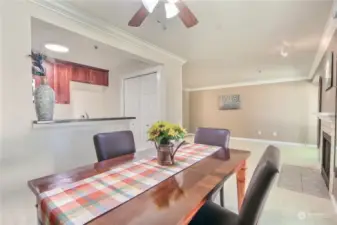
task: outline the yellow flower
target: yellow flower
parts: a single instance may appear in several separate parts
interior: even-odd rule
[[[168,135],[173,137],[176,136],[177,136],[177,132],[173,129],[171,129],[173,128],[169,129]]]
[[[149,134],[149,138],[150,140],[154,140],[156,138],[160,135],[160,131],[158,129],[154,129],[150,131]]]
[[[158,121],[151,126],[148,131],[148,139],[152,141],[158,142],[160,144],[161,142],[166,143],[173,140],[178,140],[184,138],[186,131],[181,125],[177,124],[172,124],[168,122],[162,121]]]

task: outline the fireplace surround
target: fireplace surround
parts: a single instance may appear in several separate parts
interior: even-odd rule
[[[322,134],[322,150],[321,169],[321,173],[326,184],[329,189],[330,171],[330,167],[331,149],[331,136],[327,133],[323,131]]]
[[[321,122],[321,133],[320,137],[321,137],[319,149],[319,156],[321,168],[321,173],[324,180],[328,188],[330,194],[336,203],[337,201],[337,177],[336,162],[335,157],[337,158],[335,146],[336,137],[335,122],[335,113],[318,113],[317,115]]]

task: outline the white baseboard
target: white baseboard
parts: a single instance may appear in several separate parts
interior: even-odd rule
[[[271,140],[259,139],[244,138],[240,137],[231,137],[232,140],[238,140],[254,142],[262,143],[275,144],[287,145],[294,146],[308,147],[313,148],[317,148],[317,146],[312,144],[299,143],[293,142],[287,142]]]
[[[295,146],[306,147],[313,148],[317,148],[317,146],[313,144],[298,143],[294,142],[285,142],[272,140],[260,139],[245,138],[239,137],[231,137],[232,140],[237,140],[246,141],[262,143],[273,144],[277,144],[286,145]],[[188,137],[192,137],[196,134],[193,133],[189,133],[185,136]]]

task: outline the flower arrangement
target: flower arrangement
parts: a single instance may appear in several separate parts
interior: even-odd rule
[[[47,58],[46,55],[43,54],[38,52],[31,51],[31,55],[30,56],[32,60],[32,74],[34,75],[41,76],[45,76],[46,74],[45,68],[43,67],[43,63],[46,59]]]
[[[178,141],[184,138],[186,133],[187,133],[186,130],[179,125],[175,124],[172,124],[168,122],[162,121],[158,121],[152,125],[148,131],[148,136],[149,140],[155,142],[156,144],[163,145],[168,145],[173,141]]]

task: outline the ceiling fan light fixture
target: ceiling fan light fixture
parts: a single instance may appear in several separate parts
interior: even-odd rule
[[[142,0],[142,2],[145,7],[149,13],[152,13],[157,5],[159,1],[160,0]]]
[[[170,0],[169,3],[165,3],[166,18],[169,19],[175,17],[179,12],[179,10],[173,1],[176,1],[174,0]]]
[[[133,16],[128,23],[128,26],[133,27],[140,27],[145,20],[154,10],[158,10],[158,14],[154,15],[160,23],[165,23],[165,19],[169,19],[178,15],[180,19],[186,28],[191,28],[198,24],[198,20],[196,17],[184,2],[184,0],[142,0],[142,3],[140,7]]]

